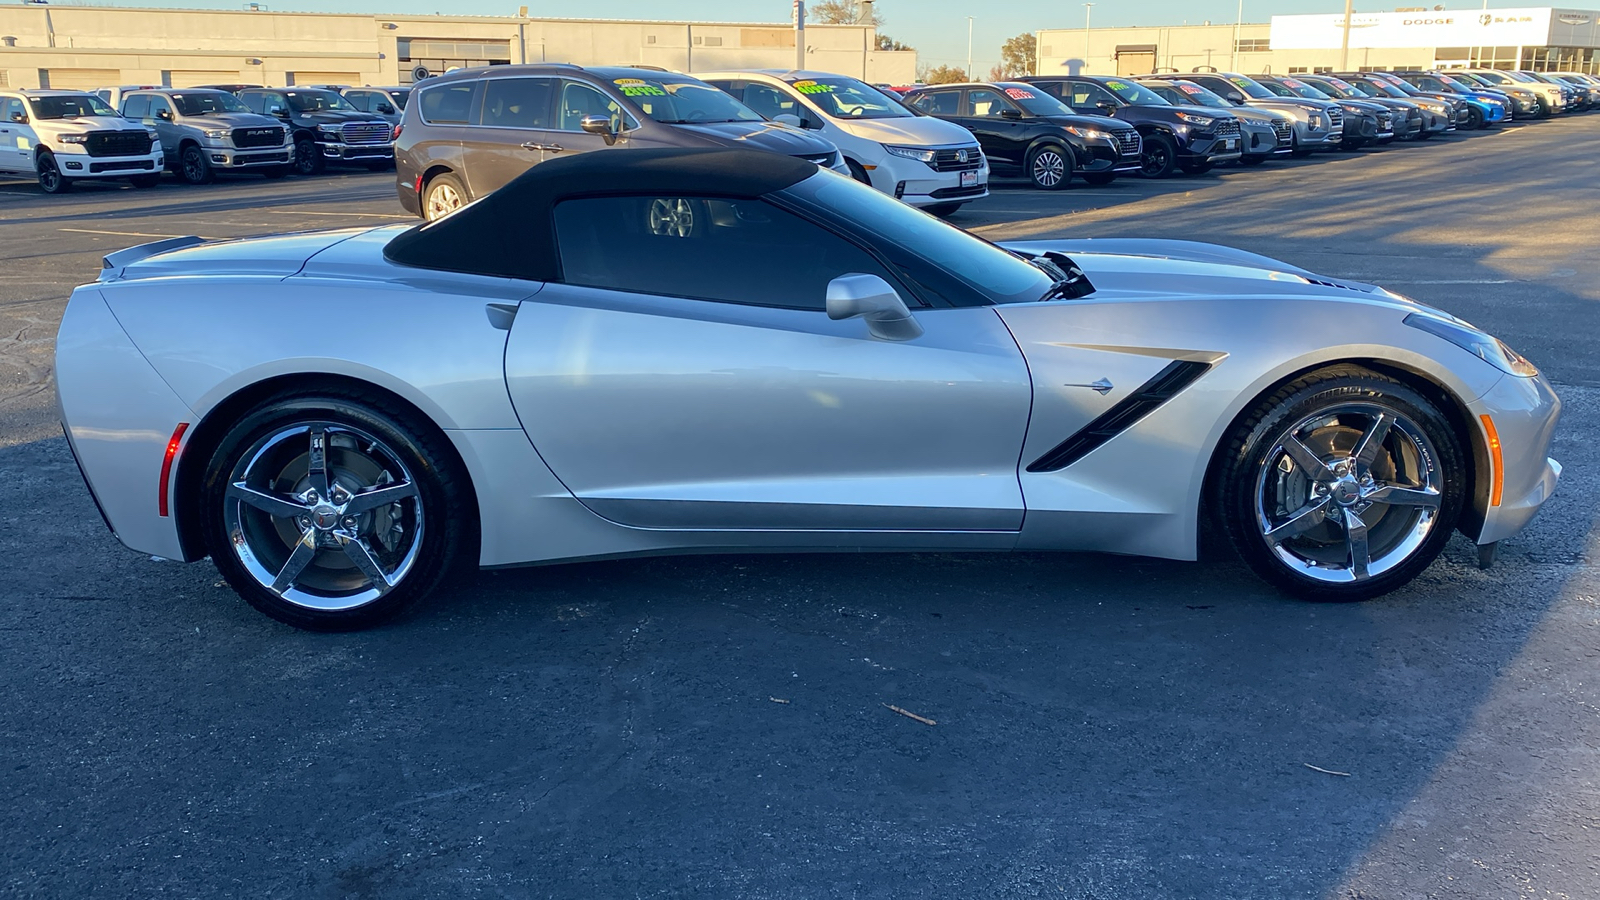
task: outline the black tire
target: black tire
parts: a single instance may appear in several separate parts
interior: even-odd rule
[[[180,148],[178,174],[186,184],[195,185],[209,184],[215,180],[216,175],[203,149],[195,144],[187,144]]]
[[[954,214],[965,204],[961,203],[945,203],[925,206],[923,210],[929,214],[943,218]]]
[[[1292,139],[1290,157],[1300,159],[1307,158],[1314,152],[1314,148],[1310,148],[1302,145],[1297,134],[1293,134]]]
[[[1451,536],[1468,495],[1462,441],[1450,422],[1431,400],[1400,381],[1354,366],[1339,366],[1313,372],[1280,387],[1241,417],[1222,445],[1209,505],[1219,513],[1232,545],[1259,576],[1287,593],[1309,600],[1339,602],[1364,600],[1400,588],[1433,562]],[[1386,485],[1426,489],[1427,504],[1366,499],[1366,493]],[[1307,435],[1298,444],[1329,466],[1312,479],[1286,448],[1295,434]],[[1357,578],[1356,546],[1368,549],[1375,572]],[[1366,466],[1353,457],[1366,434],[1379,434]],[[1380,413],[1391,417],[1389,425],[1375,428]],[[1271,529],[1290,536],[1272,540],[1265,535]],[[1346,513],[1353,513],[1359,528],[1347,527]],[[1319,503],[1328,511],[1302,516]],[[1349,476],[1334,471],[1348,465]]]
[[[1262,155],[1247,155],[1241,157],[1239,161],[1241,166],[1250,167],[1258,166],[1266,162],[1270,157]]]
[[[326,163],[322,155],[320,145],[308,134],[303,133],[296,136],[294,141],[295,153],[294,168],[297,174],[308,176],[321,174],[325,169]]]
[[[1416,138],[1417,141],[1425,141],[1430,140],[1433,136],[1434,132],[1425,127],[1418,135]]]
[[[46,194],[60,194],[69,191],[72,186],[72,180],[61,173],[52,153],[46,151],[40,153],[36,162],[36,168],[39,186]]]
[[[871,182],[870,177],[864,167],[856,161],[847,157],[845,161],[852,176],[857,181],[870,186]]]
[[[1178,151],[1175,141],[1166,135],[1157,133],[1145,136],[1142,143],[1140,174],[1147,178],[1158,179],[1170,177],[1178,169]]]
[[[1543,119],[1550,118],[1554,113],[1549,101],[1542,95],[1536,97],[1537,109],[1536,118]]]
[[[1104,186],[1113,183],[1116,179],[1117,173],[1113,171],[1105,172],[1084,173],[1081,177],[1088,184],[1095,186]]]
[[[466,188],[455,175],[446,173],[435,176],[424,185],[420,207],[422,217],[427,221],[432,221],[458,209],[470,201]]]
[[[353,388],[289,392],[263,402],[248,413],[221,439],[206,466],[198,510],[209,555],[229,584],[258,611],[294,627],[316,631],[347,631],[374,626],[395,616],[436,589],[447,577],[476,562],[476,512],[469,483],[443,434],[428,421],[372,392]],[[327,530],[305,517],[277,516],[237,499],[231,486],[238,480],[292,501],[301,459],[309,468],[313,443],[291,437],[300,429],[324,428],[322,446],[333,500],[348,483],[358,491],[412,484],[412,496],[353,515]],[[370,562],[396,576],[391,588],[379,590],[349,549],[352,534]],[[262,579],[290,568],[302,540],[308,541],[306,561],[280,593]],[[346,514],[324,503],[313,515],[338,518]],[[273,475],[259,481],[256,466]],[[372,479],[371,472],[381,468],[384,476]]]
[[[1467,122],[1464,127],[1468,130],[1481,130],[1488,127],[1488,123],[1485,114],[1475,106],[1469,105],[1467,110],[1468,116]]]
[[[1191,175],[1203,175],[1209,173],[1214,167],[1215,163],[1208,159],[1206,160],[1198,160],[1188,161],[1181,163],[1181,167],[1184,172]]]
[[[137,189],[146,189],[153,188],[159,185],[161,178],[161,172],[150,173],[132,176],[128,181]]]
[[[1024,171],[1033,187],[1040,190],[1054,191],[1066,188],[1072,179],[1074,166],[1072,152],[1059,144],[1042,144],[1031,149],[1027,154]]]
[[[281,179],[289,175],[292,169],[290,165],[280,165],[263,168],[259,172],[266,178],[270,180]]]

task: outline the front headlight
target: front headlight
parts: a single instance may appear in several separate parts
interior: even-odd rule
[[[85,144],[87,139],[87,135],[79,134],[60,135],[56,140],[62,144]]]
[[[1199,114],[1180,111],[1176,112],[1178,118],[1198,128],[1209,128],[1214,122],[1216,118]]]
[[[203,132],[206,139],[213,141],[221,141],[226,139],[228,135],[227,130],[209,129]]]
[[[340,126],[323,125],[318,125],[317,130],[319,134],[326,137],[338,139],[342,134],[342,130]]]
[[[934,150],[925,148],[889,145],[883,145],[885,150],[892,155],[925,163],[931,165],[935,162],[937,154]]]
[[[1506,373],[1521,377],[1533,377],[1539,374],[1537,367],[1501,341],[1463,322],[1421,313],[1412,313],[1404,319],[1405,324],[1442,338],[1471,353]]]
[[[1067,126],[1064,130],[1088,141],[1102,141],[1109,142],[1113,139],[1106,132],[1088,128],[1081,128],[1077,126]]]

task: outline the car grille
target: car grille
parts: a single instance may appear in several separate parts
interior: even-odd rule
[[[1119,153],[1122,157],[1138,157],[1142,152],[1142,142],[1139,134],[1136,130],[1130,129],[1125,131],[1115,132]]]
[[[1344,122],[1344,116],[1342,110],[1335,107],[1327,109],[1326,113],[1329,118],[1331,130],[1342,130]]]
[[[150,153],[153,140],[147,131],[139,129],[123,131],[103,131],[91,132],[87,137],[85,144],[88,155],[96,157],[142,155]]]
[[[1223,119],[1216,122],[1214,126],[1214,133],[1219,137],[1235,137],[1241,134],[1240,122],[1235,118],[1231,118]]]
[[[234,129],[231,136],[234,147],[241,148],[272,147],[282,146],[284,140],[284,130],[276,127],[257,127]]]
[[[981,150],[975,146],[962,148],[949,148],[937,150],[933,168],[939,172],[976,170],[982,167],[983,157]],[[965,155],[965,162],[960,158]]]
[[[344,125],[341,131],[343,142],[347,144],[358,145],[370,145],[391,143],[392,127],[386,123],[359,123]]]
[[[933,199],[947,199],[980,196],[988,190],[984,184],[971,187],[963,188],[942,188],[933,190],[930,195]]]
[[[1292,123],[1281,121],[1274,121],[1271,126],[1276,136],[1278,145],[1281,146],[1290,146],[1293,142],[1293,128]]]
[[[1378,130],[1381,132],[1391,132],[1393,129],[1393,118],[1391,113],[1384,112],[1378,114],[1377,118],[1378,124]]]
[[[822,168],[831,168],[837,164],[838,160],[838,155],[836,151],[823,154],[801,155],[798,157],[814,164]]]

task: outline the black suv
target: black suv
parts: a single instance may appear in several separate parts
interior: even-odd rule
[[[1139,170],[1141,143],[1137,129],[1104,116],[1080,115],[1032,85],[1015,82],[940,85],[918,89],[906,94],[906,104],[918,112],[959,124],[973,133],[994,170],[1020,171],[1038,188],[1051,191],[1065,187],[1076,172],[1089,184],[1109,184],[1119,173]]]
[[[1205,112],[1177,107],[1147,88],[1130,80],[1112,77],[1080,76],[1029,76],[1025,81],[1051,94],[1079,113],[1110,116],[1133,125],[1140,133],[1143,143],[1141,171],[1146,177],[1161,178],[1169,176],[1179,167],[1189,174],[1203,174],[1219,162],[1237,160],[1242,156],[1242,130],[1238,118],[1225,111]]]
[[[287,123],[292,131],[295,150],[294,163],[297,172],[304,175],[319,174],[331,162],[363,165],[376,172],[393,163],[393,127],[382,117],[359,111],[336,92],[321,89],[289,87],[285,88],[252,88],[239,91],[236,96],[253,112],[273,117]]]

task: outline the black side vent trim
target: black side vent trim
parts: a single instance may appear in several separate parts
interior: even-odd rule
[[[1066,468],[1132,426],[1186,388],[1212,367],[1210,363],[1178,360],[1171,363],[1131,394],[1115,404],[1080,430],[1026,467],[1026,471],[1032,473],[1056,471]]]

